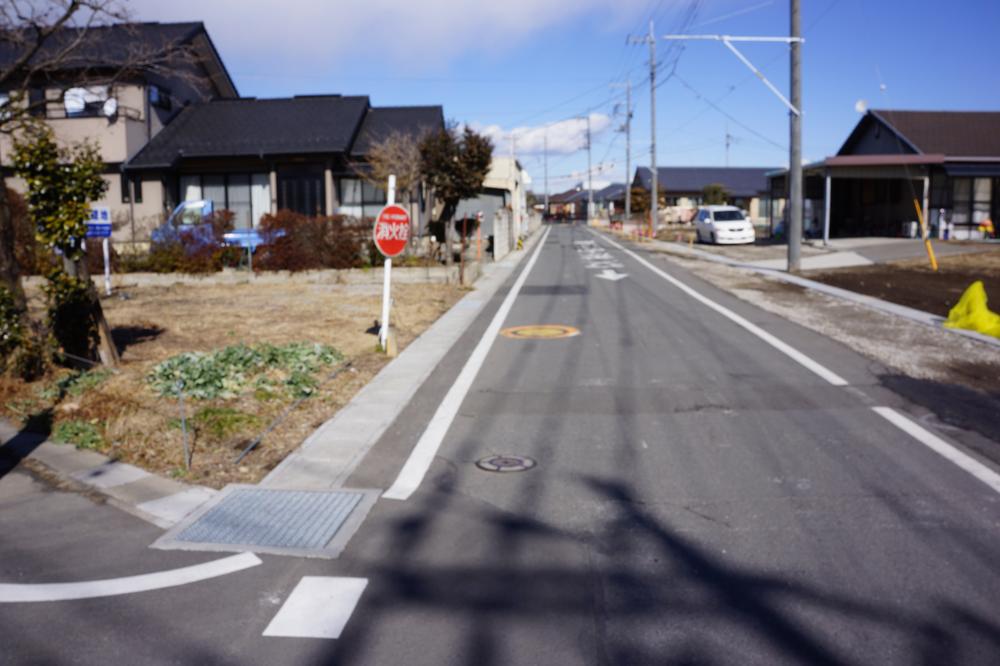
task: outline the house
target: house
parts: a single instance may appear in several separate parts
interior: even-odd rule
[[[548,210],[546,212],[547,216],[563,219],[583,220],[587,218],[587,211],[589,199],[589,191],[583,188],[582,184],[579,184],[572,189],[549,196]]]
[[[623,183],[613,183],[595,192],[594,196],[595,210],[595,214],[599,215],[603,217],[619,219],[624,215],[627,185]]]
[[[959,239],[980,238],[979,225],[989,219],[995,222],[1000,214],[1000,112],[869,110],[859,121],[836,155],[803,167],[804,231],[807,235],[829,237],[860,236],[896,236],[913,234],[920,209],[934,235]],[[774,198],[787,197],[787,171],[780,170],[770,174],[770,190]]]
[[[286,209],[308,215],[343,214],[360,217],[373,217],[386,202],[385,192],[362,177],[364,156],[371,145],[394,131],[420,133],[445,127],[441,106],[372,108],[368,96],[314,95],[272,99],[220,99],[191,105],[129,161],[125,169],[147,181],[161,182],[162,209],[169,210],[180,201],[211,198],[217,206],[234,212],[236,228],[255,227],[262,215]]]
[[[659,196],[666,198],[666,215],[670,220],[689,221],[692,210],[703,203],[703,189],[714,184],[722,185],[728,196],[728,203],[744,209],[755,223],[761,224],[766,220],[770,206],[767,174],[774,168],[760,167],[658,167],[657,187]],[[650,192],[652,183],[650,169],[646,167],[637,167],[632,185]]]
[[[474,218],[482,212],[482,226],[480,232],[484,238],[493,235],[495,218],[498,211],[509,210],[511,223],[507,233],[515,240],[520,234],[524,226],[528,212],[526,200],[527,189],[531,182],[527,173],[516,158],[505,156],[494,156],[478,197],[461,201],[456,209],[455,219]]]
[[[76,28],[65,28],[51,36],[39,58],[64,48],[73,41],[80,40],[73,50],[74,57],[63,62],[59,71],[38,72],[28,83],[29,114],[45,119],[59,142],[72,143],[87,139],[97,141],[106,167],[104,177],[108,185],[105,198],[95,203],[111,207],[121,237],[128,239],[135,236],[135,220],[149,218],[161,219],[163,203],[156,174],[126,174],[126,164],[179,115],[186,106],[204,100],[237,98],[238,92],[202,23],[140,23],[93,27],[84,32]],[[0,42],[0,62],[11,66],[17,54],[7,42]],[[0,136],[0,154],[10,160],[10,138]],[[7,184],[23,191],[23,184],[12,178]],[[0,90],[0,101],[9,94]]]
[[[106,166],[107,194],[98,204],[110,207],[115,222],[114,241],[143,243],[180,201],[211,198],[217,208],[232,211],[238,228],[255,227],[263,214],[288,209],[309,215],[338,213],[362,217],[375,215],[385,202],[385,193],[360,176],[365,172],[365,156],[373,144],[394,132],[417,134],[445,127],[441,106],[373,107],[367,96],[315,95],[276,99],[241,98],[202,23],[143,23],[93,28],[86,34],[87,46],[59,72],[49,72],[30,96],[50,100],[38,109],[61,141],[98,140]],[[168,59],[151,69],[137,66],[122,70],[133,53],[171,53],[183,50],[185,58]],[[54,48],[80,34],[76,29],[63,29],[49,47]],[[74,87],[80,80],[80,68],[85,68],[87,87]],[[513,190],[524,200],[519,178]],[[14,57],[0,48],[0,61]],[[0,151],[9,156],[9,144],[0,146]]]

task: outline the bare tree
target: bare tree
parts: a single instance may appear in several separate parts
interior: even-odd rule
[[[112,90],[115,85],[138,74],[169,74],[175,78],[192,69],[188,65],[194,61],[194,46],[173,40],[120,39],[109,45],[105,39],[107,27],[114,24],[117,30],[139,31],[139,24],[130,24],[126,6],[119,0],[3,0],[0,4],[0,90],[5,92],[0,101],[0,134],[10,136],[44,123],[48,104],[64,100],[66,91],[72,88],[100,85]],[[0,285],[10,292],[17,311],[23,316],[26,311],[26,302],[15,257],[15,234],[6,184],[0,170]],[[45,91],[40,95],[32,95],[33,90]],[[54,90],[60,92],[57,99],[50,92]],[[0,155],[0,165],[6,156]]]
[[[395,175],[398,200],[405,199],[412,204],[415,196],[419,198],[419,189],[424,181],[421,165],[420,143],[431,131],[425,129],[414,133],[395,130],[371,144],[363,162],[354,163],[352,167],[356,173],[379,189],[385,190],[389,175]],[[417,234],[422,230],[421,219],[425,214],[418,204],[414,223],[415,233],[411,235],[411,243],[415,242]]]
[[[0,104],[0,134],[11,135],[33,124],[43,123],[46,105],[56,100],[50,95],[31,96],[32,88],[60,91],[60,101],[68,88],[100,84],[110,87],[140,72],[177,76],[194,57],[192,45],[169,40],[157,42],[141,39],[124,39],[109,47],[104,41],[102,31],[112,24],[119,24],[117,29],[138,31],[138,26],[130,23],[126,6],[119,0],[3,0],[0,4],[0,88],[7,96]],[[20,311],[25,311],[25,300],[14,258],[14,234],[5,183],[0,171],[0,285],[10,290]]]

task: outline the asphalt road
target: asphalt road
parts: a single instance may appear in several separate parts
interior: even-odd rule
[[[574,337],[544,340],[497,338],[417,492],[405,501],[381,499],[338,561],[265,556],[258,567],[202,583],[100,600],[0,605],[2,663],[518,664],[759,663],[996,664],[1000,653],[1000,495],[873,412],[872,406],[914,409],[879,383],[881,368],[841,345],[721,293],[658,256],[648,261],[844,378],[848,386],[835,386],[583,227],[554,226],[503,325],[559,324],[580,330]],[[48,489],[16,470],[0,482],[0,550],[6,582],[13,567],[22,580],[70,580],[132,573],[211,560],[218,554],[143,551],[159,530],[79,496]],[[388,489],[503,298],[500,293],[352,476],[349,486]],[[364,577],[369,583],[338,640],[263,637],[261,633],[303,575]],[[476,468],[475,461],[494,454],[529,455],[538,465],[524,472],[494,473]],[[89,516],[86,526],[62,527],[76,516]]]

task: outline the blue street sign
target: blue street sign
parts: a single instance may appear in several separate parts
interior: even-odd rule
[[[112,233],[112,225],[109,223],[105,224],[88,222],[86,236],[88,238],[102,238],[111,237]]]
[[[87,238],[105,238],[111,236],[112,224],[110,209],[106,206],[92,206],[90,212],[90,218],[87,223],[88,227],[86,235]]]

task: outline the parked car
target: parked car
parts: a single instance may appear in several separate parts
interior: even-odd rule
[[[752,244],[755,240],[755,231],[752,223],[747,217],[743,210],[734,206],[714,205],[700,207],[695,219],[696,233],[699,242],[710,242],[714,244]]]
[[[172,242],[180,238],[184,233],[194,245],[203,245],[217,242],[211,225],[207,220],[215,210],[212,200],[193,200],[180,203],[174,210],[163,225],[152,231],[151,238],[154,243]],[[236,229],[223,235],[223,245],[245,248],[255,251],[258,246],[265,245],[275,238],[283,237],[285,233],[282,229],[275,230],[267,235],[256,229]]]

